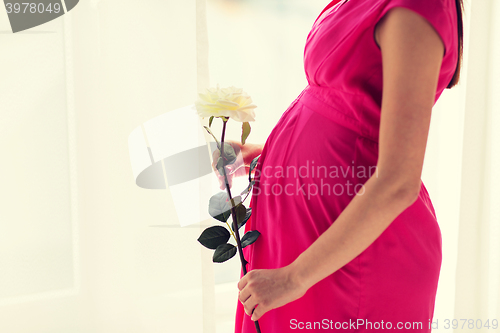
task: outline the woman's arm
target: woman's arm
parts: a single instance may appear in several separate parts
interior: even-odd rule
[[[272,270],[252,270],[239,281],[240,299],[248,315],[255,309],[252,319],[257,320],[267,311],[281,306],[303,296],[310,287],[336,271],[354,259],[376,240],[392,221],[417,199],[421,184],[420,180],[432,109],[444,50],[444,46],[438,34],[424,18],[405,8],[397,7],[390,10],[379,23],[376,32],[376,37],[381,48],[383,63],[383,92],[379,144],[378,171],[364,185],[365,192],[361,195],[356,195],[331,226],[305,251],[291,264],[283,268]]]

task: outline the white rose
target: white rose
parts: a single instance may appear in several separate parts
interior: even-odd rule
[[[228,117],[236,121],[245,122],[255,121],[255,114],[254,110],[257,106],[253,104],[250,96],[241,89],[233,86],[226,88],[220,88],[217,84],[217,88],[208,88],[204,94],[200,94],[198,99],[195,104],[198,115],[203,118],[212,116],[217,117]]]

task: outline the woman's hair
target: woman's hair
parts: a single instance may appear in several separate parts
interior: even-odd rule
[[[451,88],[458,84],[460,77],[460,73],[462,64],[463,52],[463,17],[462,19],[463,13],[463,0],[455,0],[456,2],[457,17],[458,37],[458,59],[456,69],[454,74],[450,82],[446,88]]]

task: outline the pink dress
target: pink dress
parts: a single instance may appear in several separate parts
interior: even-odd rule
[[[454,75],[458,57],[457,13],[454,0],[333,0],[322,12],[315,22],[307,38],[304,54],[304,66],[308,84],[282,115],[266,142],[256,169],[256,182],[250,204],[254,213],[245,226],[245,231],[257,230],[262,234],[255,243],[243,249],[245,257],[249,262],[247,270],[281,268],[291,263],[331,226],[359,189],[375,171],[377,160],[382,91],[382,65],[381,52],[373,39],[375,25],[389,9],[398,6],[409,8],[427,19],[443,40],[445,49],[435,100],[437,100]],[[294,332],[303,329],[310,333],[336,329],[343,332],[376,332],[401,328],[406,332],[430,332],[442,256],[442,239],[435,212],[426,188],[422,182],[419,198],[393,221],[387,229],[362,253],[340,269],[310,288],[303,297],[266,313],[259,321],[262,333]],[[242,304],[237,300],[235,333],[256,333],[255,324],[244,311]]]

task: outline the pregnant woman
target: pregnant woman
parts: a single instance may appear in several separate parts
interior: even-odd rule
[[[252,245],[244,249],[248,272],[238,283],[239,291],[235,333],[256,332],[254,321],[258,319],[262,333],[295,332],[302,329],[312,332],[335,330],[346,332],[372,332],[396,330],[407,332],[430,332],[442,256],[440,230],[429,194],[420,180],[432,108],[444,89],[452,87],[458,83],[462,54],[462,0],[334,0],[321,12],[307,38],[304,55],[304,64],[308,85],[283,114],[263,146],[250,144],[239,146],[246,164],[261,153],[255,172],[256,181],[250,203],[253,213],[244,230],[259,230],[262,236]]]

